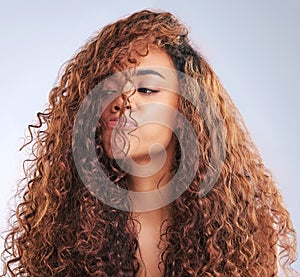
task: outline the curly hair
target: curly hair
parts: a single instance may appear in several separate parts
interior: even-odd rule
[[[289,216],[271,173],[265,166],[235,105],[205,58],[191,46],[187,28],[170,13],[144,10],[106,26],[83,47],[65,66],[49,96],[49,105],[44,111],[37,114],[38,122],[28,126],[30,140],[22,146],[31,146],[33,156],[24,162],[25,175],[17,194],[21,198],[12,217],[11,228],[5,238],[5,249],[2,254],[4,265],[3,275],[18,276],[136,276],[141,266],[136,254],[139,248],[139,241],[136,233],[128,222],[132,219],[132,213],[112,208],[98,200],[84,185],[76,170],[72,154],[72,130],[77,112],[83,100],[94,87],[111,74],[138,62],[137,57],[147,55],[150,45],[155,46],[164,51],[170,56],[177,70],[189,75],[203,88],[202,95],[192,95],[196,102],[208,95],[219,110],[226,130],[225,160],[216,184],[206,195],[199,197],[202,181],[209,166],[210,134],[204,123],[213,119],[209,107],[204,107],[205,121],[193,105],[180,97],[179,110],[190,122],[197,133],[201,156],[196,176],[183,194],[170,204],[171,213],[168,226],[160,237],[167,242],[160,256],[160,263],[164,268],[163,276],[277,276],[281,267],[286,273],[297,274],[290,265],[296,260],[296,235]],[[124,179],[124,173],[113,170],[113,163],[109,162],[101,143],[97,142],[99,160],[108,173],[115,172],[113,179],[117,182]],[[176,155],[177,161],[186,157]]]

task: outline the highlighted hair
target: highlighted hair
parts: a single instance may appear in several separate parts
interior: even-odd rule
[[[161,265],[166,276],[278,276],[279,265],[287,272],[296,275],[290,266],[296,259],[296,235],[289,216],[271,173],[265,166],[236,107],[207,62],[190,44],[187,29],[170,13],[144,10],[105,27],[82,48],[66,65],[56,85],[49,95],[49,106],[42,112],[37,114],[38,124],[29,125],[30,141],[23,146],[31,146],[33,158],[24,162],[25,179],[21,182],[22,189],[17,194],[22,197],[14,215],[11,229],[5,238],[5,249],[2,256],[5,264],[3,275],[22,276],[135,276],[141,265],[136,256],[139,247],[137,235],[128,223],[132,213],[117,210],[102,204],[82,183],[75,168],[72,154],[72,130],[77,110],[89,91],[113,72],[125,69],[128,63],[137,64],[139,56],[147,55],[150,46],[155,46],[169,54],[177,70],[194,78],[214,102],[220,111],[226,131],[226,157],[218,180],[213,188],[203,197],[199,197],[203,175],[209,166],[210,135],[202,118],[190,103],[181,99],[179,107],[180,111],[191,123],[197,133],[201,150],[201,161],[197,174],[187,190],[170,205],[172,216],[167,227],[160,237],[167,242],[161,254]],[[111,167],[99,142],[98,154],[105,168]],[[199,95],[195,95],[195,101],[201,101]],[[210,121],[209,110],[204,113]]]

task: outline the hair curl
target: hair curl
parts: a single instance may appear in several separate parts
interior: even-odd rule
[[[160,255],[164,270],[164,276],[277,276],[280,265],[287,272],[296,274],[290,266],[296,259],[296,235],[281,196],[269,171],[264,165],[239,113],[218,78],[205,59],[190,45],[187,28],[169,13],[144,10],[106,26],[81,49],[66,65],[55,87],[51,90],[48,107],[42,112],[37,114],[38,124],[28,126],[31,140],[23,146],[32,145],[33,157],[24,162],[25,175],[23,188],[17,193],[22,199],[15,212],[12,227],[5,239],[5,249],[2,255],[5,266],[3,275],[26,276],[136,276],[141,264],[136,256],[139,245],[137,236],[128,223],[133,214],[109,207],[99,201],[83,184],[76,171],[72,155],[72,130],[75,117],[81,103],[90,90],[112,73],[124,69],[128,63],[137,63],[137,56],[147,55],[150,45],[154,45],[169,54],[177,70],[189,75],[204,89],[203,97],[208,93],[220,111],[226,131],[226,157],[218,181],[207,195],[199,198],[199,186],[208,165],[209,141],[210,135],[203,120],[191,104],[181,98],[179,110],[191,123],[197,133],[201,150],[201,162],[195,178],[186,191],[170,205],[171,213],[170,223],[162,235],[168,242]],[[103,148],[99,147],[99,156],[105,168],[113,168],[108,163]],[[204,112],[210,120],[208,107]],[[200,95],[195,95],[195,101],[200,101]],[[145,52],[136,50],[144,46]]]

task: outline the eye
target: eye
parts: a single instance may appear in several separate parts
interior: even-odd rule
[[[159,92],[160,91],[156,89],[152,89],[144,87],[140,87],[136,90],[140,93],[145,94],[150,94]]]
[[[106,89],[102,91],[104,97],[108,97],[118,92],[116,91],[118,90],[110,89]]]

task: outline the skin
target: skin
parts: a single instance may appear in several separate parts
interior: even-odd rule
[[[122,158],[120,153],[121,141],[119,146],[116,128],[122,128],[127,138],[127,145],[122,145],[128,153],[124,158],[129,158],[128,161],[133,167],[143,167],[145,173],[151,173],[138,176],[138,174],[128,174],[127,179],[129,189],[135,191],[149,191],[157,189],[157,186],[163,186],[171,179],[170,172],[175,146],[175,142],[172,129],[177,127],[176,116],[165,107],[178,110],[178,81],[174,65],[170,57],[163,51],[156,48],[152,47],[147,56],[139,58],[136,72],[144,70],[142,74],[138,75],[134,83],[136,84],[136,90],[133,94],[132,84],[123,84],[123,95],[120,95],[106,107],[102,115],[102,119],[105,123],[104,133],[103,134],[105,150],[110,158]],[[138,234],[140,250],[137,254],[143,262],[140,276],[162,276],[158,268],[160,250],[157,247],[159,240],[161,223],[168,217],[168,206],[159,209],[147,212],[133,213],[133,218],[140,223],[140,226],[134,225]],[[118,118],[123,114],[134,120],[138,125],[134,127],[119,124],[113,119]],[[121,87],[116,80],[109,80],[104,86],[104,91],[113,92]],[[145,123],[151,119],[155,118],[157,114],[157,120],[166,122],[170,128],[157,123]],[[149,72],[144,74],[150,67],[158,73]],[[150,155],[149,150],[155,143],[153,148]],[[152,170],[157,168],[157,163],[159,170]],[[165,162],[161,166],[161,161]],[[128,116],[131,108],[130,117]],[[158,144],[163,147],[157,147]]]
[[[171,163],[175,145],[172,128],[176,128],[177,121],[172,109],[178,110],[178,81],[174,66],[171,59],[164,51],[152,48],[146,57],[141,57],[136,72],[149,70],[151,72],[145,75],[137,76],[134,82],[136,86],[135,93],[131,84],[124,84],[122,93],[107,106],[102,115],[102,119],[105,123],[105,127],[103,133],[104,145],[106,152],[110,158],[122,159],[129,163],[138,166],[139,169],[143,167],[149,172],[155,174],[129,174],[128,179],[131,191],[149,191],[157,188],[157,184],[161,177],[168,173]],[[121,86],[119,80],[110,79],[104,86],[104,91],[116,91],[117,93]],[[151,160],[158,163],[165,159],[165,161],[160,170],[156,170],[152,172]],[[121,116],[132,124],[136,124],[136,126],[129,126],[116,122]],[[119,132],[123,132],[127,141],[125,145],[121,142]],[[168,124],[170,128],[161,124],[161,122]],[[154,75],[149,69],[158,73]],[[149,122],[150,120],[159,122]],[[124,152],[128,151],[125,156]]]

